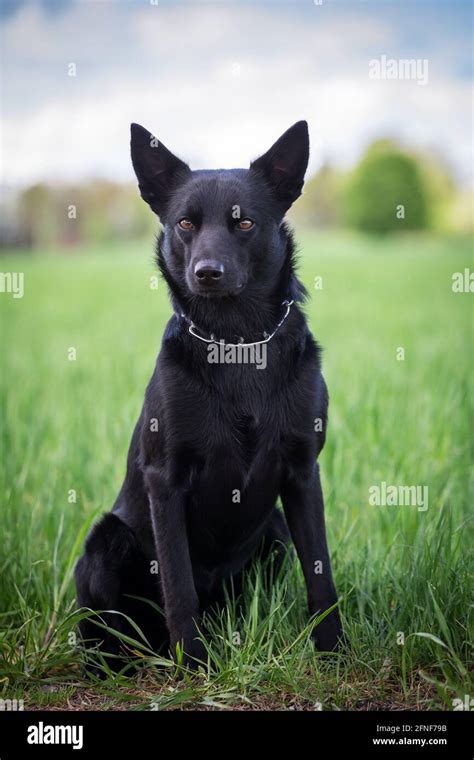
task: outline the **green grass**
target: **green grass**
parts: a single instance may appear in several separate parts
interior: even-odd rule
[[[472,294],[451,292],[451,274],[473,265],[468,241],[409,236],[381,241],[343,235],[318,237],[301,233],[301,277],[312,295],[306,311],[313,331],[324,348],[324,372],[331,394],[329,435],[321,460],[330,548],[346,631],[352,646],[350,654],[331,656],[315,653],[307,638],[304,586],[298,563],[267,590],[263,590],[260,569],[247,579],[243,610],[232,604],[208,622],[209,669],[180,679],[170,660],[154,658],[136,643],[131,647],[144,666],[134,678],[126,673],[98,685],[82,678],[82,655],[73,638],[77,621],[71,572],[92,518],[111,507],[123,477],[127,447],[170,309],[164,284],[151,291],[152,242],[67,253],[10,254],[2,258],[1,270],[25,272],[25,298],[0,293],[2,316],[2,504],[0,572],[0,697],[24,699],[26,709],[31,706],[112,709],[219,708],[340,709],[452,709],[452,699],[473,693],[469,676],[471,647],[472,577],[469,573],[470,519],[470,438],[472,434]],[[370,506],[368,487],[380,483],[429,486],[429,507],[424,513],[413,506]],[[405,348],[405,361],[396,360],[397,347]],[[70,346],[77,350],[77,361],[67,360]],[[316,276],[323,277],[323,288],[314,290]]]

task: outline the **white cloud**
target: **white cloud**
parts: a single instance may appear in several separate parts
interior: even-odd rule
[[[125,15],[109,4],[74,5],[69,12],[53,19],[28,6],[4,27],[8,82],[4,103],[3,172],[6,183],[17,185],[45,179],[77,180],[93,176],[132,179],[128,151],[129,122],[138,121],[156,133],[169,147],[196,167],[245,166],[294,121],[308,118],[312,140],[311,170],[326,158],[350,166],[365,145],[379,134],[397,135],[419,146],[435,146],[448,156],[464,179],[470,159],[470,90],[467,82],[449,77],[449,66],[430,66],[430,83],[422,88],[416,82],[373,81],[368,77],[368,60],[381,54],[396,55],[401,30],[360,13],[329,16],[318,6],[306,13],[259,8],[206,6],[169,8],[152,7]],[[67,62],[78,62],[78,78],[67,78]]]

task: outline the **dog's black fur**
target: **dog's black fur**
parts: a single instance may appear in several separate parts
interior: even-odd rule
[[[132,125],[131,156],[142,196],[164,225],[157,246],[158,265],[168,286],[175,313],[167,325],[158,359],[130,445],[125,481],[113,508],[92,530],[76,569],[78,604],[94,610],[116,610],[134,618],[156,650],[169,644],[174,654],[180,642],[189,665],[205,658],[197,630],[200,613],[221,597],[225,579],[237,579],[256,555],[266,556],[275,548],[281,551],[291,536],[304,571],[310,616],[326,610],[337,601],[326,541],[323,502],[317,458],[325,442],[328,394],[320,369],[320,350],[309,330],[299,305],[306,295],[294,272],[294,242],[282,217],[301,193],[309,154],[307,123],[299,121],[247,170],[192,171],[140,125]],[[209,364],[205,344],[187,332],[191,321],[202,336],[213,335],[228,342],[261,340],[264,332],[271,333],[285,313],[284,300],[295,300],[288,317],[267,345],[267,367],[261,372],[252,364]],[[343,635],[337,607],[312,632],[318,648],[325,651],[336,649]],[[103,652],[118,652],[118,641],[86,619],[80,629],[89,644],[100,639]],[[109,626],[131,634],[123,615],[104,615]],[[164,607],[166,626],[153,607],[131,597],[140,596]],[[159,574],[150,573],[152,561],[158,560]],[[281,495],[284,514],[275,505]]]

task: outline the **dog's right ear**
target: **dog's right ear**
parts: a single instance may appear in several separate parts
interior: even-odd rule
[[[190,175],[191,171],[187,164],[182,161],[172,153],[153,135],[140,125],[131,123],[131,156],[133,165],[138,181],[141,196],[150,206],[155,213],[161,216],[172,191]]]
[[[286,212],[292,204],[301,194],[309,157],[309,145],[308,126],[306,121],[299,121],[287,130],[265,154],[251,163],[250,171],[255,172],[262,176],[273,192],[275,199],[279,205],[281,214]]]

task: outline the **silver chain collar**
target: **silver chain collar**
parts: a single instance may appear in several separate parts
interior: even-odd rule
[[[239,346],[244,347],[249,347],[267,343],[272,339],[289,315],[291,307],[295,300],[284,300],[281,305],[287,308],[283,316],[271,334],[263,333],[264,338],[262,340],[248,343],[245,343],[243,338],[237,343],[226,343],[223,339],[217,340],[212,332],[209,339],[199,335],[196,331],[196,325],[183,313],[179,314],[188,324],[188,333],[194,337],[208,344],[215,343],[221,344],[225,346],[230,346],[235,347]]]

